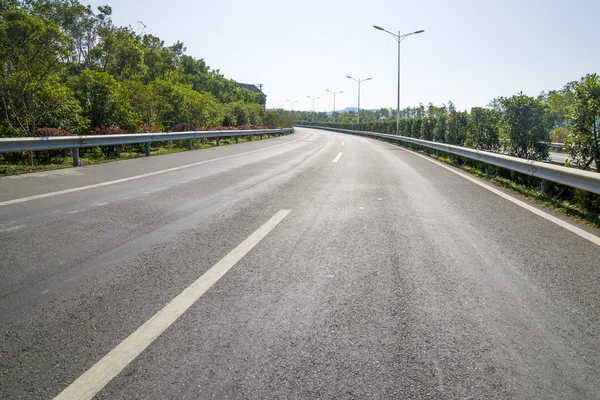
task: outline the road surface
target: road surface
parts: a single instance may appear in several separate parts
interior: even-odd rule
[[[446,398],[583,399],[600,398],[600,252],[598,232],[527,203],[406,150],[367,138],[299,127],[293,135],[229,146],[0,179],[0,398],[78,398],[284,399]]]
[[[551,162],[561,165],[564,165],[567,160],[571,159],[571,158],[568,153],[549,152],[549,157],[550,155]]]

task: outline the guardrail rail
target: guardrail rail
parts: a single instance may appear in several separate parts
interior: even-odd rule
[[[59,137],[36,137],[14,138],[0,138],[0,153],[65,149],[71,149],[73,154],[73,166],[79,166],[79,149],[84,148],[100,146],[135,144],[145,143],[145,150],[146,156],[150,156],[150,143],[155,142],[182,140],[187,140],[188,151],[192,149],[192,139],[215,138],[220,146],[220,139],[234,137],[237,144],[240,137],[248,136],[250,138],[257,135],[278,136],[292,133],[295,128],[291,128],[248,130],[199,131],[156,133],[146,133],[111,135],[78,135]]]
[[[410,143],[460,156],[511,170],[545,180],[581,189],[593,193],[600,194],[600,173],[561,166],[499,154],[487,151],[479,150],[403,136],[364,131],[360,131],[304,125],[298,125],[298,127],[327,130],[367,137],[380,138],[394,141]]]

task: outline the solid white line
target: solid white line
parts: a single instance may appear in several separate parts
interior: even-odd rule
[[[574,225],[537,208],[513,197],[509,194],[505,193],[498,189],[480,181],[473,177],[465,173],[459,171],[438,161],[423,155],[404,148],[387,143],[386,144],[413,154],[439,166],[468,180],[525,209],[583,238],[595,244],[600,246],[600,237],[594,235]]]
[[[242,153],[226,156],[171,168],[121,179],[84,186],[76,188],[68,189],[17,199],[0,202],[0,207],[8,205],[21,203],[39,199],[91,189],[101,187],[132,181],[169,172],[171,172],[193,167],[207,163],[253,153],[289,144],[303,139],[310,135],[310,133],[303,137],[292,141],[279,144]]]
[[[168,328],[215,283],[224,275],[253,248],[289,214],[290,210],[282,210],[277,213],[262,226],[182,292],[163,308],[122,342],[59,394],[55,399],[90,399],[126,367],[132,361],[148,347],[152,342]]]
[[[335,158],[332,162],[335,163],[337,163],[341,156],[342,156],[342,152],[340,152]]]

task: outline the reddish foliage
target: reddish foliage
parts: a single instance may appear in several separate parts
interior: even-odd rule
[[[117,126],[112,126],[100,125],[99,127],[95,127],[91,133],[89,134],[94,135],[108,135],[125,134],[126,132],[122,129]]]
[[[196,131],[201,130],[196,125],[189,123],[177,123],[179,124],[175,124],[171,129],[170,132],[181,132]]]
[[[72,136],[70,135],[72,134],[65,130],[56,128],[38,128],[33,132],[31,136],[34,137],[47,137],[68,136]]]

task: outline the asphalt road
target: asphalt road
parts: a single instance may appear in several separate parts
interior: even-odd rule
[[[598,245],[449,170],[408,151],[374,140],[330,132],[298,128],[293,135],[216,148],[0,179],[0,398],[53,398],[76,383],[100,399],[204,399],[331,398],[342,399],[431,398],[600,399],[600,249]],[[571,221],[572,225],[598,236],[597,231]],[[103,374],[108,384],[93,389]],[[115,354],[108,369],[101,362]],[[133,353],[131,362],[123,362],[128,351]],[[134,350],[146,339],[147,346]]]
[[[551,162],[561,165],[564,165],[566,161],[570,159],[571,158],[568,153],[549,152],[549,157],[550,155]]]

